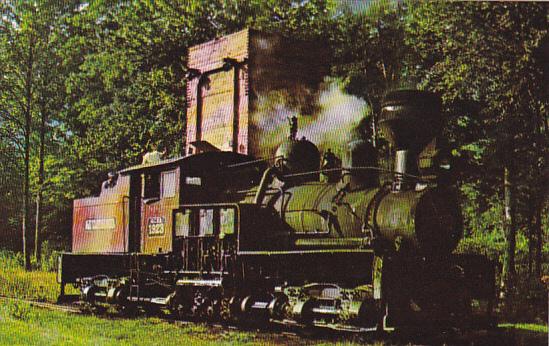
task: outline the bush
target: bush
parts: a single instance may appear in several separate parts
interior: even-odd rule
[[[41,249],[41,259],[39,269],[43,271],[51,272],[55,272],[57,269],[57,263],[60,252],[54,249],[47,240],[42,242]]]
[[[24,266],[24,259],[22,253],[9,251],[10,250],[1,250],[0,248],[0,264],[2,268],[6,270],[11,269],[16,269]]]
[[[10,301],[6,306],[9,315],[14,318],[19,320],[26,321],[30,319],[32,313],[32,309],[29,303],[25,302],[17,301]]]
[[[55,272],[57,269],[57,263],[60,251],[54,249],[47,240],[41,243],[41,259],[39,263],[34,256],[31,259],[31,266],[33,270],[38,270],[46,272]],[[0,267],[6,270],[10,270],[19,269],[24,267],[24,255],[20,252],[12,252],[14,251],[0,249]]]

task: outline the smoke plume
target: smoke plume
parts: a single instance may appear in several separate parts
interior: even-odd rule
[[[261,150],[261,155],[265,157],[273,157],[277,147],[289,136],[289,124],[288,119],[294,116],[298,117],[298,138],[304,137],[318,146],[321,153],[330,148],[337,156],[342,157],[347,143],[352,139],[359,126],[364,124],[365,117],[369,117],[370,112],[367,103],[362,99],[344,92],[342,83],[339,79],[331,78],[326,78],[317,91],[304,88],[290,90],[286,89],[272,91],[265,95],[260,95],[257,100],[257,106],[256,111],[258,115],[256,123],[260,134],[257,139]]]

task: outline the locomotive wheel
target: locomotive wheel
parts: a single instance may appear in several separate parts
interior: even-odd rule
[[[268,306],[269,314],[271,318],[276,319],[283,319],[286,313],[286,310],[288,301],[288,297],[284,295],[275,295],[275,296],[271,301]]]
[[[136,316],[138,312],[138,308],[136,304],[131,303],[127,303],[127,304],[120,305],[116,305],[115,308],[117,312],[120,316],[127,317],[134,317]]]
[[[222,321],[229,323],[237,322],[236,321],[236,317],[234,313],[234,309],[232,307],[232,303],[235,298],[231,298],[222,298],[220,304],[219,314]]]
[[[212,321],[218,319],[220,315],[221,302],[221,298],[219,293],[215,290],[196,290],[193,297],[192,302],[192,306],[190,307],[191,317],[198,319],[204,319]]]

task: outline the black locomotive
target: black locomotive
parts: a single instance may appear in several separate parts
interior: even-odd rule
[[[379,169],[376,149],[362,137],[340,145],[345,148],[341,163],[333,153],[325,150],[323,158],[316,145],[304,138],[298,139],[297,121],[292,122],[290,135],[280,142],[272,162],[253,155],[253,150],[241,145],[243,117],[234,116],[228,136],[232,141],[226,150],[208,140],[208,133],[218,131],[204,125],[204,120],[218,113],[209,110],[207,102],[222,103],[211,89],[216,86],[216,79],[232,78],[231,110],[234,115],[243,102],[235,97],[248,92],[237,88],[244,74],[252,77],[257,63],[217,47],[231,47],[235,40],[258,40],[257,33],[247,31],[197,47],[194,52],[210,52],[211,63],[196,64],[189,78],[188,107],[197,107],[189,112],[195,137],[187,156],[161,161],[152,154],[140,165],[119,171],[116,179],[103,183],[101,195],[74,201],[73,252],[61,255],[59,277],[63,295],[65,284],[74,284],[81,288],[81,299],[91,304],[111,304],[125,310],[137,306],[163,308],[181,317],[231,321],[258,321],[356,331],[432,326],[437,328],[478,326],[482,322],[490,323],[495,292],[494,265],[484,256],[452,254],[462,236],[462,220],[456,191],[451,187],[447,156],[440,146],[440,130],[443,124],[439,98],[431,93],[412,90],[395,91],[387,94],[376,124],[392,148],[394,168],[390,170]],[[381,185],[379,174],[391,177]]]

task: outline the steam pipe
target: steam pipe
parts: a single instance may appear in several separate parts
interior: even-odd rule
[[[270,168],[266,169],[263,175],[258,189],[254,198],[254,204],[259,205],[262,203],[265,196],[266,191],[269,185],[272,181],[275,176],[277,176],[277,169],[274,167],[268,167]]]
[[[404,190],[406,181],[405,174],[407,173],[407,169],[408,150],[397,150],[395,154],[395,158],[394,169],[395,172],[394,177],[394,181],[392,189],[394,192]]]
[[[396,150],[395,154],[394,171],[394,176],[392,188],[392,192],[397,192],[406,190],[413,186],[413,182],[411,182],[409,177],[415,177],[408,173],[413,172],[414,174],[417,170],[417,166],[410,159],[415,158],[417,154],[408,149],[402,149],[400,150]]]
[[[407,162],[408,150],[397,150],[396,152],[395,165],[395,173],[399,176],[403,176],[407,173],[406,169],[407,165]]]

